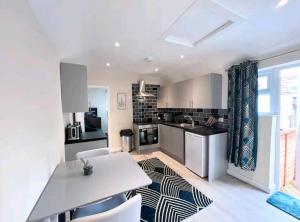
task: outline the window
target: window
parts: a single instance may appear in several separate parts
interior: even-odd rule
[[[268,93],[264,94],[259,94],[258,99],[258,112],[263,113],[269,113],[270,111],[270,94]]]
[[[268,76],[261,76],[259,77],[258,78],[258,90],[267,90],[269,88],[268,85]]]
[[[268,74],[263,74],[258,77],[258,112],[261,113],[270,113],[271,111],[271,98],[269,86],[269,78],[270,78]]]
[[[258,113],[261,114],[278,114],[278,110],[279,92],[280,83],[279,78],[279,70],[274,68],[272,69],[259,70],[258,75]]]

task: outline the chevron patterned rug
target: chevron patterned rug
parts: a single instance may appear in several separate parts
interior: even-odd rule
[[[141,222],[179,222],[191,216],[212,203],[212,200],[211,200],[195,188],[186,181],[170,168],[157,158],[154,158],[146,160],[138,162],[138,163],[147,174],[151,178],[153,182],[151,185],[135,190],[142,195],[142,199]],[[132,197],[132,192],[126,193],[127,198]]]

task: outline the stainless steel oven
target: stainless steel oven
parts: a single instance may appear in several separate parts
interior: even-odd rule
[[[134,126],[135,148],[139,151],[144,149],[157,148],[159,147],[159,129],[158,124],[149,124],[145,125],[141,124],[134,124]]]

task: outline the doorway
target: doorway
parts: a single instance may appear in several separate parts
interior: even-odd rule
[[[300,199],[300,185],[299,181],[300,171],[299,167],[300,161],[299,153],[300,149],[299,131],[300,129],[300,65],[292,66],[293,67],[282,68],[279,73],[280,77],[280,167],[279,171],[280,179],[279,184],[282,191],[287,193]]]
[[[300,118],[300,62],[297,63],[285,64],[278,66],[259,70],[258,85],[258,111],[259,115],[277,115],[277,121],[276,144],[275,167],[274,171],[275,177],[275,181],[277,189],[287,193],[300,199]]]
[[[108,102],[108,91],[107,87],[93,86],[88,86],[88,100],[89,112],[84,113],[85,123],[85,130],[86,132],[97,131],[103,131],[104,133],[108,133],[108,115],[109,111]]]

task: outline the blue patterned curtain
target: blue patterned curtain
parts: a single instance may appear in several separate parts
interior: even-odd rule
[[[257,86],[258,70],[256,61],[248,61],[242,63],[239,65],[235,65],[230,68],[228,72],[228,117],[230,121],[228,133],[228,158],[230,162],[242,168],[242,169],[254,171],[256,167],[257,149],[257,124],[258,120],[257,115],[257,95],[258,91]]]

